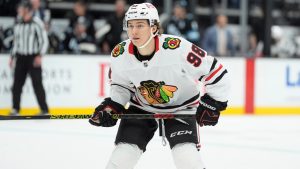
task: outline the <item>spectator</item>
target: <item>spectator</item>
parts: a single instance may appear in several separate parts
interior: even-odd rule
[[[125,33],[123,30],[123,19],[125,15],[126,1],[124,0],[116,0],[115,5],[115,13],[109,17],[108,18],[106,21],[107,25],[98,30],[96,35],[98,40],[100,41],[101,51],[102,53],[106,53],[106,54],[110,53],[114,46],[115,46],[121,41],[125,40],[127,37],[126,31]],[[101,33],[102,35],[105,30],[107,32],[104,36],[103,40],[99,40],[101,39]]]
[[[40,18],[44,23],[45,26],[48,27],[50,23],[51,17],[51,15],[50,10],[41,5],[41,0],[30,0],[31,3],[33,8],[33,16]]]
[[[33,10],[33,16],[40,18],[44,23],[45,28],[47,32],[49,41],[49,47],[47,52],[50,53],[59,53],[63,51],[63,46],[57,34],[52,30],[51,29],[51,13],[49,9],[47,8],[45,4],[40,1],[42,0],[30,0]]]
[[[84,18],[79,18],[79,20],[75,23],[75,27],[72,33],[73,34],[66,34],[66,37],[64,41],[64,48],[67,52],[75,54],[88,53],[95,53],[96,51],[95,46],[93,42],[93,38],[87,33],[88,21],[84,20]]]
[[[13,46],[14,30],[14,26],[9,26],[8,28],[4,29],[2,29],[2,35],[1,42],[0,42],[2,46],[2,52],[9,53],[11,50]],[[22,22],[22,17],[24,8],[23,7],[18,5],[16,10],[17,14],[15,18],[15,24]]]
[[[263,42],[258,40],[257,37],[254,32],[251,32],[248,36],[249,46],[246,56],[247,57],[254,57],[252,58],[262,57],[263,53]]]
[[[216,24],[208,28],[204,35],[203,42],[203,48],[207,50],[207,51],[210,55],[221,56],[234,56],[235,54],[235,49],[233,41],[233,36],[230,30],[227,25],[227,21],[228,21],[227,17],[224,15],[218,15],[217,18]]]
[[[13,108],[9,115],[18,115],[20,108],[20,102],[22,90],[24,84],[28,73],[31,77],[32,82],[34,91],[36,95],[41,110],[40,114],[48,114],[48,108],[45,97],[45,93],[44,88],[42,82],[42,69],[41,64],[42,60],[42,56],[46,53],[48,45],[47,32],[46,34],[45,28],[42,21],[38,18],[33,16],[32,6],[30,2],[26,1],[22,1],[19,6],[19,12],[20,22],[15,25],[14,30],[14,38],[13,47],[11,55],[12,56],[9,62],[9,66],[12,67],[15,60],[14,78],[12,90],[13,100]]]
[[[48,53],[52,54],[61,53],[63,52],[64,48],[63,40],[65,37],[63,38],[60,36],[61,32],[54,31],[56,30],[52,28],[51,27],[50,23],[48,27],[46,27],[46,29],[49,41],[49,44]]]
[[[284,30],[279,26],[272,26],[271,31],[272,40],[271,49],[271,55],[272,57],[281,58],[290,58],[295,56],[296,52],[296,45],[293,40],[294,39],[287,37],[289,36],[284,36]]]
[[[13,27],[9,27],[5,29],[2,29],[1,36],[2,36],[1,38],[1,42],[0,42],[2,45],[2,52],[8,53],[11,49],[13,45]]]
[[[86,26],[87,34],[94,39],[94,32],[95,34],[94,25],[94,21],[92,16],[87,13],[87,6],[86,2],[82,0],[78,0],[74,5],[73,10],[73,12],[69,18],[69,26],[67,29],[67,34],[71,34],[73,33],[77,23],[78,23],[79,20],[84,20]]]
[[[193,15],[188,13],[187,10],[187,3],[185,0],[176,1],[173,9],[173,15],[170,20],[166,25],[166,33],[175,35],[183,37],[195,44],[199,46],[200,40],[200,35],[198,25],[198,23],[194,20]]]

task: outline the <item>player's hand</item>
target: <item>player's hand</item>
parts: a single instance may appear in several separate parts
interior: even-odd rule
[[[97,106],[92,116],[89,120],[89,123],[96,126],[109,127],[116,125],[118,119],[115,119],[111,116],[114,114],[122,114],[125,110],[125,108],[120,104],[111,100],[111,98],[107,98],[98,106]]]
[[[223,102],[217,101],[210,97],[209,95],[205,94],[205,95],[201,97],[199,106],[198,106],[196,114],[197,123],[201,126],[205,126],[208,125],[213,126],[217,124],[220,115],[220,111],[221,111],[225,110],[227,106],[227,102]]]

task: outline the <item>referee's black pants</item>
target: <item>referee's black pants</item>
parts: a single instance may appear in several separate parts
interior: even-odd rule
[[[45,91],[42,82],[42,71],[41,66],[37,67],[34,67],[33,64],[35,56],[31,55],[30,56],[26,56],[22,55],[22,56],[18,55],[16,59],[16,64],[14,74],[14,80],[12,88],[13,100],[13,108],[19,111],[20,109],[20,100],[23,86],[25,82],[28,72],[31,77],[33,88],[39,105],[41,110],[44,111],[48,112],[48,107],[46,101]]]

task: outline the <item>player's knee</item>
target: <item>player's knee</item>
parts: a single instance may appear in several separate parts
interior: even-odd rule
[[[183,144],[178,144],[173,147],[172,152],[174,162],[177,169],[205,169],[203,162],[202,162],[200,154],[197,149],[195,144],[193,143],[185,143]]]
[[[142,150],[138,148],[138,146],[133,144],[119,143],[115,148],[106,167],[106,169],[133,169],[139,159],[143,151]]]

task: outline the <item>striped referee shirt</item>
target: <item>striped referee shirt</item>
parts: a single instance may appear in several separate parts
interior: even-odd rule
[[[12,51],[12,57],[14,57],[17,55],[43,55],[47,52],[49,41],[48,43],[48,38],[46,30],[45,30],[43,22],[38,18],[37,17],[33,17],[31,21],[27,22],[20,22],[15,25],[14,30],[14,43]]]

